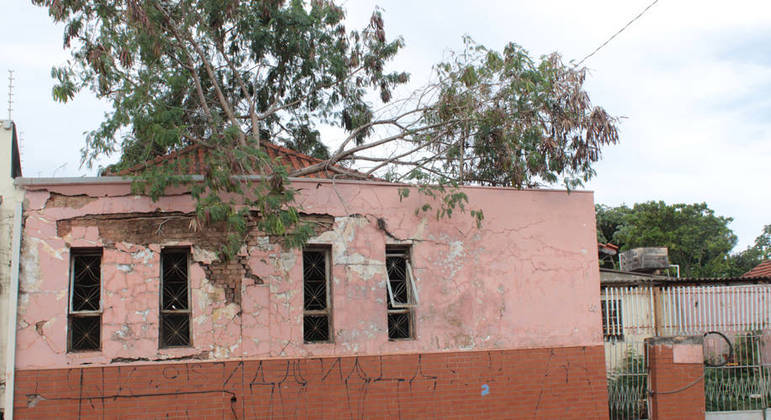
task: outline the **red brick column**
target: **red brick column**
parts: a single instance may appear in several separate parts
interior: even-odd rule
[[[651,394],[649,398],[651,405],[651,419],[655,420],[664,419],[705,419],[705,409],[704,384],[703,378],[704,372],[702,344],[702,337],[655,337],[647,339],[649,377]]]

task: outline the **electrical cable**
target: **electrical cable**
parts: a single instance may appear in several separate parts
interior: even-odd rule
[[[668,391],[658,391],[650,390],[648,391],[650,395],[661,394],[672,394],[681,392],[695,385],[701,381],[704,378],[705,374],[702,374],[692,382],[680,388],[674,390]]]
[[[628,23],[615,33],[607,40],[593,51],[587,55],[577,63],[573,67],[578,67],[584,62],[595,54],[604,47],[617,36],[625,30],[633,23],[645,14],[650,8],[656,4],[660,0],[655,0],[651,3],[636,16],[631,20]]]
[[[709,367],[719,367],[723,366],[729,362],[733,357],[733,346],[729,339],[728,339],[726,335],[718,331],[709,331],[704,334],[704,338],[705,337],[711,334],[715,334],[721,336],[726,342],[728,344],[729,350],[728,356],[724,358],[723,362],[720,364],[713,364],[709,362],[705,359],[703,364]],[[690,383],[680,388],[674,390],[666,391],[655,391],[651,389],[648,390],[649,395],[653,395],[658,394],[662,395],[669,394],[673,394],[681,392],[697,384],[705,377],[706,372],[698,377]]]
[[[704,364],[709,367],[721,367],[725,365],[733,359],[733,346],[731,342],[726,335],[718,331],[709,331],[704,334],[704,338],[711,334],[715,334],[720,336],[727,343],[729,351],[728,352],[728,356],[723,358],[722,363],[714,364],[709,361],[705,359]]]

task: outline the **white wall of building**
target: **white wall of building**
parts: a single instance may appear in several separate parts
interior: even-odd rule
[[[0,407],[4,407],[4,402],[6,383],[6,374],[5,363],[8,350],[7,346],[8,340],[9,295],[11,276],[11,269],[14,217],[16,206],[23,198],[23,191],[15,187],[12,176],[13,164],[13,141],[15,128],[11,122],[0,120],[0,197],[2,201],[0,205]]]

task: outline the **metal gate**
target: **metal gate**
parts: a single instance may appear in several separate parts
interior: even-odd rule
[[[708,414],[708,418],[762,418],[763,410],[770,408],[771,396],[771,366],[765,346],[765,338],[762,331],[749,331],[726,337],[731,341],[731,347],[722,340],[711,341],[705,343],[705,355],[707,359],[719,359],[730,352],[731,356],[727,364],[719,367],[705,367],[705,395],[706,411],[715,415]],[[730,417],[720,412],[743,412],[747,415],[740,417]]]
[[[611,420],[648,419],[648,381],[647,360],[644,342],[645,338],[655,335],[653,319],[653,291],[651,287],[643,286],[602,288],[601,303],[603,333],[605,344],[606,375],[608,384],[609,414]]]
[[[638,342],[607,341],[605,346],[608,365],[607,376],[610,420],[643,419],[648,419],[648,406],[647,402],[648,376],[644,343]]]
[[[721,285],[662,287],[662,329],[665,334],[699,335],[713,330],[724,334],[724,339],[705,339],[704,351],[706,360],[727,357],[729,352],[732,356],[723,367],[705,367],[705,400],[707,413],[726,413],[707,416],[711,418],[755,418],[751,416],[740,415],[739,412],[762,414],[762,410],[768,408],[771,400],[769,386],[771,379],[771,348],[766,343],[771,343],[771,287],[767,284],[725,286]],[[735,413],[729,416],[728,412]]]

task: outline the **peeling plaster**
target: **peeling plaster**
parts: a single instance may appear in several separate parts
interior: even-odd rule
[[[192,246],[191,249],[191,256],[193,261],[207,265],[211,264],[218,259],[217,253],[215,251],[202,248],[198,246]]]
[[[594,246],[591,194],[475,188],[465,190],[474,206],[483,209],[487,218],[480,230],[466,214],[440,220],[413,212],[422,202],[419,193],[400,202],[394,186],[339,183],[336,195],[329,184],[311,184],[298,190],[305,216],[317,219],[317,234],[310,242],[331,247],[332,279],[331,295],[334,343],[304,344],[302,340],[303,299],[301,250],[283,250],[275,239],[253,232],[237,258],[225,264],[216,257],[221,234],[214,229],[193,232],[188,228],[194,205],[189,195],[163,197],[159,203],[104,186],[79,186],[78,196],[64,197],[64,190],[32,192],[25,216],[18,331],[19,353],[16,366],[23,368],[178,360],[189,358],[225,359],[245,357],[318,356],[459,350],[593,345],[601,343],[601,334],[597,333],[599,277],[592,253],[582,252]],[[66,353],[67,294],[70,246],[103,246],[103,351],[84,354]],[[160,254],[162,247],[182,245],[191,247],[190,279],[193,346],[188,348],[158,349]],[[387,340],[385,244],[410,244],[421,305],[416,308],[416,340],[391,341]],[[51,308],[48,314],[31,309],[42,307]]]
[[[89,196],[85,194],[75,195],[70,196],[57,193],[51,193],[46,201],[45,206],[47,208],[53,208],[58,207],[65,208],[80,209],[89,204],[97,200],[97,198]]]
[[[132,271],[133,271],[133,266],[128,264],[118,264],[117,267],[118,270],[121,271],[128,273]]]

